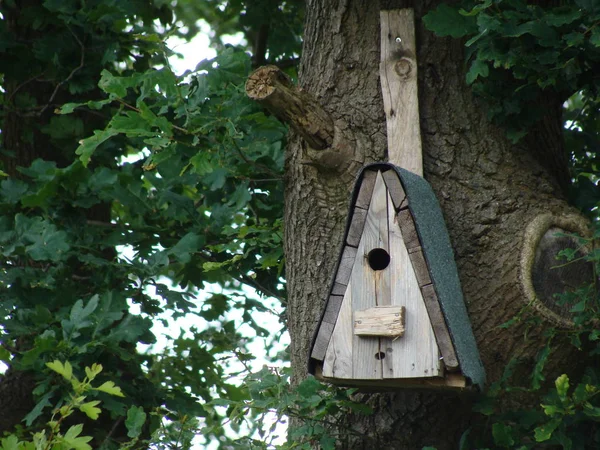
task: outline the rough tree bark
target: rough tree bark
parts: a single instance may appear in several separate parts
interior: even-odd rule
[[[516,315],[536,295],[527,286],[538,242],[553,238],[544,226],[585,232],[584,220],[565,202],[561,187],[564,176],[543,166],[538,157],[564,161],[559,116],[548,117],[533,133],[524,144],[512,145],[501,130],[488,123],[485,109],[472,95],[465,83],[465,67],[462,43],[449,38],[438,38],[424,28],[420,18],[439,1],[422,2],[355,0],[308,0],[304,48],[300,79],[301,88],[314,94],[334,121],[336,134],[331,149],[317,152],[298,137],[292,138],[286,165],[286,250],[292,366],[298,379],[305,376],[310,342],[339,251],[350,193],[358,168],[367,163],[386,160],[386,126],[379,81],[379,9],[415,7],[421,129],[424,157],[424,176],[432,185],[441,204],[454,249],[465,298],[489,381],[497,381],[510,357],[532,359],[543,344],[540,338],[541,327],[559,324],[568,326],[568,320],[541,297],[535,311],[544,319],[539,330],[531,330],[525,340],[523,324],[507,330],[496,328]],[[376,410],[373,416],[348,418],[355,433],[347,433],[340,446],[349,449],[416,449],[429,444],[441,450],[455,448],[463,431],[475,420],[469,398],[429,393],[403,392],[361,396]],[[333,163],[322,155],[327,152],[342,156]],[[570,351],[570,362],[579,357]]]

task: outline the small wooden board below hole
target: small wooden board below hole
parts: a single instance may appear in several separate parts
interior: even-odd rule
[[[378,306],[376,307],[354,312],[354,335],[361,336],[370,336],[381,337],[398,338],[403,336],[405,331],[405,306]]]

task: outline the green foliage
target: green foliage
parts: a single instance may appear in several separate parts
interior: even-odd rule
[[[600,444],[600,429],[598,425],[600,416],[600,373],[596,365],[590,365],[575,381],[574,376],[564,373],[554,379],[552,385],[548,384],[546,364],[554,350],[554,343],[559,335],[564,344],[565,335],[577,349],[592,358],[600,352],[600,334],[597,329],[600,318],[600,294],[593,284],[557,295],[556,301],[560,305],[571,305],[572,320],[575,326],[570,330],[550,328],[545,330],[546,345],[539,351],[534,366],[529,375],[530,383],[523,383],[531,363],[513,359],[506,368],[500,380],[492,385],[476,405],[475,410],[488,418],[484,426],[470,429],[464,436],[465,448],[505,448],[509,449],[560,448],[567,450],[597,448]],[[507,408],[511,399],[528,397],[535,407],[528,409]],[[556,256],[558,260],[567,264],[575,260],[575,249],[566,249]],[[600,268],[600,253],[592,250],[583,257],[596,267],[596,274]],[[592,249],[591,245],[600,235],[600,228],[596,225],[596,233],[591,239],[577,238],[583,246]],[[527,314],[522,314],[510,323],[529,319],[535,322],[534,318],[526,319]]]
[[[55,407],[49,421],[45,424],[45,428],[32,434],[30,439],[21,439],[17,434],[10,434],[0,440],[0,450],[45,450],[49,449],[60,450],[91,450],[92,446],[88,443],[93,440],[91,436],[81,435],[83,431],[83,423],[71,425],[63,434],[62,430],[68,417],[78,410],[85,414],[91,420],[97,420],[102,411],[98,406],[102,404],[100,400],[87,401],[87,397],[95,390],[102,390],[110,395],[123,397],[121,390],[110,381],[99,387],[93,387],[92,382],[103,370],[102,365],[96,364],[85,368],[85,378],[80,382],[73,373],[73,368],[68,361],[64,362],[56,360],[45,364],[48,368],[60,375],[70,383],[72,390],[68,398]],[[110,390],[101,388],[110,382]]]
[[[516,141],[526,134],[528,129],[534,125],[546,111],[545,96],[565,100],[578,91],[597,106],[599,83],[595,74],[600,63],[600,36],[597,25],[600,21],[600,11],[594,2],[561,2],[559,6],[545,6],[521,0],[468,0],[457,6],[442,5],[427,14],[424,19],[426,26],[440,36],[465,37],[466,41],[468,70],[467,82],[472,85],[474,92],[487,102],[490,117],[507,128],[509,137]]]
[[[156,448],[189,447],[195,435],[226,441],[234,437],[227,429],[225,412],[210,405],[215,398],[245,400],[249,395],[235,376],[240,364],[252,365],[248,347],[257,338],[271,345],[277,342],[276,330],[266,330],[256,315],[283,309],[285,302],[284,266],[282,253],[283,169],[286,128],[245,96],[244,84],[253,62],[243,47],[221,46],[218,56],[180,77],[171,70],[168,58],[173,54],[163,42],[168,36],[184,32],[176,27],[213,16],[217,40],[241,26],[248,37],[272,17],[266,50],[271,61],[292,62],[298,55],[302,5],[279,6],[278,2],[232,2],[223,10],[183,1],[174,5],[160,1],[120,2],[96,0],[83,3],[46,0],[22,10],[9,1],[0,4],[0,76],[0,128],[2,132],[0,195],[0,297],[0,359],[9,366],[9,372],[27,372],[35,379],[34,408],[24,419],[25,430],[41,429],[51,416],[54,407],[71,400],[69,388],[47,374],[50,366],[74,386],[82,376],[75,368],[89,367],[86,378],[98,377],[85,402],[73,404],[78,413],[95,422],[87,434],[106,448],[139,448],[155,441]],[[186,330],[173,326],[157,341],[156,325],[186,317]],[[77,428],[64,435],[75,441],[81,434]],[[105,371],[94,375],[94,364],[101,364]]]
[[[245,379],[244,386],[248,393],[247,397],[241,400],[229,399],[217,399],[212,402],[213,406],[226,408],[228,416],[236,427],[244,425],[252,432],[246,434],[247,438],[239,439],[232,448],[246,449],[251,448],[261,449],[276,448],[281,450],[318,448],[333,450],[337,441],[356,431],[340,426],[341,420],[348,413],[372,414],[371,408],[355,397],[355,389],[338,388],[322,383],[312,376],[295,386],[290,386],[290,369],[280,371],[265,367],[260,371],[251,374]],[[280,431],[289,418],[302,419],[302,425],[294,429],[290,436],[289,442],[277,445],[276,442],[281,440]]]
[[[34,405],[15,432],[1,439],[1,449],[89,448],[91,442],[106,448],[191,448],[193,440],[221,442],[229,448],[265,448],[276,445],[280,427],[290,416],[304,419],[304,425],[294,431],[291,442],[278,448],[335,448],[337,419],[348,413],[371,413],[352,390],[330,388],[311,378],[292,387],[287,370],[264,369],[252,375],[251,342],[263,339],[270,348],[281,334],[260,324],[258,315],[285,308],[284,262],[282,253],[283,173],[286,128],[246,98],[243,85],[254,63],[264,60],[287,67],[292,77],[300,49],[303,2],[154,0],[127,2],[107,0],[73,1],[41,0],[22,10],[13,2],[0,2],[0,127],[4,139],[0,151],[0,343],[0,358],[12,372],[26,372],[34,379]],[[508,0],[469,3],[462,10],[443,5],[428,15],[425,22],[441,35],[470,38],[467,82],[490,104],[490,114],[519,138],[536,117],[522,107],[550,91],[569,99],[567,141],[572,151],[578,187],[573,199],[590,212],[599,200],[597,190],[598,104],[595,72],[600,38],[593,1],[547,10]],[[561,379],[538,412],[495,418],[488,435],[496,447],[565,442],[581,429],[588,430],[597,408],[595,373],[584,381]],[[172,71],[165,39],[170,36],[193,36],[202,20],[209,22],[218,56],[180,77]],[[598,341],[596,305],[583,290],[572,303],[581,330],[572,339],[575,344]],[[541,391],[550,346],[542,350],[527,390]],[[482,413],[493,416],[497,397],[509,390],[510,366],[506,378],[496,386]],[[239,46],[224,45],[229,35],[241,32],[243,39]],[[164,324],[166,345],[158,346],[156,324]],[[168,323],[184,317],[188,320],[185,330]],[[465,434],[463,449],[476,434]]]

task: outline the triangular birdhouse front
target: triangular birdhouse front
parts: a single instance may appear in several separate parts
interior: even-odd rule
[[[399,386],[462,388],[472,385],[483,387],[485,377],[464,304],[452,251],[441,212],[432,190],[423,178],[389,164],[377,164],[366,167],[359,176],[351,203],[344,243],[322,317],[311,347],[309,371],[323,379],[342,384],[374,387]]]

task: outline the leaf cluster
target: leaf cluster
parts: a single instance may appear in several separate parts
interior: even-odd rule
[[[256,320],[255,312],[270,313],[272,305],[285,305],[284,263],[282,253],[283,169],[286,128],[245,97],[244,84],[253,62],[250,55],[240,49],[225,46],[215,59],[201,62],[195,71],[179,76],[171,70],[168,58],[172,53],[162,41],[174,33],[186,2],[173,6],[161,1],[121,2],[98,0],[85,2],[45,0],[24,11],[13,1],[0,4],[0,46],[4,52],[0,67],[0,128],[5,139],[1,145],[0,218],[0,360],[12,371],[31,373],[35,381],[34,407],[23,423],[26,429],[40,427],[51,418],[53,405],[69,400],[69,388],[47,374],[47,363],[69,361],[73,368],[102,364],[101,382],[119,381],[124,397],[93,389],[104,410],[89,432],[95,443],[113,449],[135,438],[141,443],[153,439],[166,447],[176,442],[190,442],[194,434],[205,434],[206,439],[225,438],[224,412],[210,405],[213,398],[247,399],[247,393],[231,378],[235,359],[250,365],[248,345],[255,337],[276,343],[278,337]],[[264,2],[274,20],[268,57],[278,60],[297,55],[299,39],[296,33],[301,7]],[[170,326],[165,350],[143,351],[157,342],[155,323],[166,325],[183,316],[193,316],[193,325],[183,330]],[[217,12],[219,37],[244,24],[237,21],[229,22]],[[96,415],[96,405],[78,407],[79,413]],[[140,423],[135,433],[118,425],[123,422]],[[277,33],[295,35],[288,48]],[[256,13],[248,23],[248,32],[259,22]],[[246,8],[233,1],[231,8]],[[149,420],[139,418],[149,410]]]
[[[562,3],[558,6],[527,2],[523,0],[482,0],[464,2],[458,6],[441,5],[423,18],[426,26],[438,35],[466,39],[468,71],[465,81],[473,87],[473,91],[487,102],[490,117],[506,128],[510,138],[517,141],[546,113],[545,96],[565,100],[577,92],[584,92],[586,97],[597,103],[600,84],[597,76],[600,60],[600,9],[595,1],[577,0]]]
[[[574,327],[568,329],[548,328],[543,332],[547,342],[539,351],[532,370],[527,371],[524,367],[528,363],[515,358],[507,365],[501,379],[491,385],[486,395],[481,398],[475,407],[475,411],[481,413],[486,419],[483,425],[470,428],[463,436],[461,448],[501,448],[521,450],[544,448],[561,448],[567,450],[595,448],[600,445],[600,396],[600,372],[595,364],[591,364],[582,375],[563,373],[548,387],[546,365],[553,351],[558,336],[564,344],[566,339],[591,362],[600,354],[600,333],[598,329],[600,318],[600,295],[594,282],[591,286],[582,286],[556,295],[557,305],[569,308]],[[572,236],[590,251],[581,256],[581,248],[562,250],[557,256],[558,263],[571,263],[579,257],[594,265],[597,274],[600,267],[600,253],[590,245],[600,237],[600,230],[596,226],[596,233],[590,238]],[[535,407],[529,409],[509,407],[512,398],[517,399],[530,398]],[[502,326],[509,328],[517,321],[529,320],[532,326],[538,326],[539,319],[533,317],[526,320],[524,313]],[[522,380],[529,371],[528,383]]]

